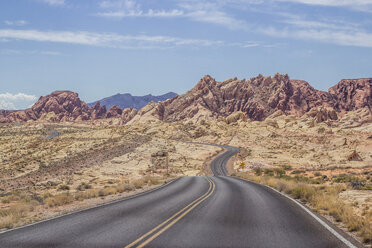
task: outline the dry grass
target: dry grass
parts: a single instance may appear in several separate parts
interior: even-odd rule
[[[18,225],[29,222],[32,217],[34,209],[37,207],[53,209],[54,208],[71,204],[77,201],[99,197],[103,197],[109,195],[113,195],[118,193],[134,191],[134,190],[143,188],[146,185],[157,185],[162,181],[158,178],[148,176],[134,181],[130,183],[126,182],[122,184],[106,186],[100,189],[91,188],[90,184],[82,183],[75,192],[71,192],[67,187],[62,187],[58,189],[66,191],[54,195],[50,193],[46,193],[41,196],[29,193],[15,192],[6,196],[1,197],[1,202],[8,205],[6,208],[0,210],[0,229],[7,228],[11,228]]]
[[[39,203],[35,201],[28,201],[30,202],[23,201],[18,203],[11,206],[10,208],[6,209],[0,210],[0,228],[12,228],[15,224],[16,223],[20,222],[25,217],[26,217],[29,212],[33,211],[35,206]]]
[[[339,193],[345,189],[344,185],[329,186],[321,185],[315,185],[286,179],[267,176],[256,176],[245,173],[238,173],[238,176],[250,180],[263,184],[268,185],[297,199],[298,199],[312,207],[315,212],[332,216],[336,222],[341,222],[349,231],[354,232],[359,236],[364,243],[371,244],[372,238],[372,210],[367,210],[364,216],[358,216],[353,209],[351,205],[347,204],[343,200],[339,198]]]

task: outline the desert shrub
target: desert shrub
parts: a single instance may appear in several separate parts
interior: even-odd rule
[[[368,184],[364,186],[363,185],[362,190],[372,190],[372,184]]]
[[[17,222],[17,218],[16,220],[13,216],[9,215],[1,218],[0,219],[0,229],[6,228],[7,229],[13,228],[15,223]]]
[[[115,194],[118,192],[116,188],[117,187],[110,186],[108,187],[106,187],[100,190],[99,189],[98,196],[102,197],[103,196],[105,196]]]
[[[265,169],[264,172],[265,175],[270,176],[274,176],[274,171],[271,169]]]
[[[366,184],[365,180],[355,177],[351,177],[349,181],[349,185],[354,189],[359,190],[363,188]]]
[[[64,184],[62,185],[61,185],[57,188],[60,190],[70,190],[70,187],[68,185]]]
[[[293,189],[290,193],[295,199],[299,199],[304,201],[307,202],[315,195],[315,190],[312,188],[308,186],[299,184],[296,188]]]
[[[300,175],[296,175],[294,178],[297,182],[312,183],[313,181],[309,178],[305,176]]]
[[[48,192],[46,194],[45,192],[42,196],[43,199],[45,199],[49,197],[52,197],[54,195]]]
[[[292,166],[288,165],[281,165],[281,167],[285,170],[291,170],[292,168]]]
[[[39,164],[39,170],[43,169],[48,168],[48,165],[42,162]]]
[[[92,187],[92,186],[84,182],[82,182],[77,188],[77,190],[82,191],[86,190],[87,189],[91,189]]]
[[[284,177],[282,176],[285,175],[285,170],[282,168],[275,168],[274,171],[276,176],[280,177]]]
[[[145,184],[145,183],[144,179],[138,179],[140,180],[136,180],[131,184],[133,185],[135,189],[139,189],[143,187]]]
[[[262,175],[262,169],[259,167],[254,169],[255,173],[255,175],[260,176]]]
[[[6,196],[7,197],[3,197],[1,200],[2,203],[4,204],[8,204],[12,201],[11,200],[10,198]]]
[[[365,225],[363,225],[360,229],[359,234],[363,242],[367,244],[372,244],[372,227],[371,222],[372,224],[372,218],[370,218],[365,221]]]
[[[74,196],[75,200],[77,200],[81,201],[85,199],[87,199],[94,198],[99,196],[99,191],[96,189],[89,189],[83,192],[77,192]]]
[[[305,172],[306,171],[299,170],[295,170],[290,173],[292,174],[300,174]]]
[[[155,177],[152,177],[148,176],[144,178],[144,181],[152,185],[156,185],[160,183],[159,179]]]
[[[351,177],[349,175],[343,174],[339,174],[341,175],[334,176],[333,181],[333,182],[338,183],[345,183],[349,182]]]
[[[74,196],[69,193],[62,193],[46,199],[45,202],[48,206],[49,207],[53,207],[65,205],[70,203],[74,201]]]
[[[321,176],[321,173],[317,171],[317,172],[314,173],[314,176],[319,177]]]

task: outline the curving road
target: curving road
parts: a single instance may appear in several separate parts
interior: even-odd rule
[[[226,151],[215,159],[211,165],[215,177],[186,177],[175,180],[155,190],[103,206],[90,209],[0,234],[0,247],[103,247],[247,247],[320,247],[360,247],[358,243],[346,236],[351,241],[342,241],[329,231],[295,202],[280,194],[264,186],[231,177],[224,176],[226,172],[225,165],[228,159],[235,153],[237,148],[225,146]]]
[[[226,168],[226,165],[228,161],[235,153],[239,152],[239,148],[229,146],[221,145],[214,145],[225,149],[225,152],[216,157],[211,163],[211,169],[214,176],[225,176],[229,173],[228,172]]]

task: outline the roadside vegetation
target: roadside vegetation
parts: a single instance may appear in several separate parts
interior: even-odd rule
[[[343,174],[330,179],[320,173],[316,173],[315,178],[310,178],[300,174],[302,172],[296,171],[289,172],[290,168],[286,168],[265,169],[257,168],[253,171],[247,172],[238,172],[236,176],[269,186],[294,198],[299,200],[312,208],[313,211],[332,217],[334,221],[341,227],[345,228],[349,231],[354,233],[361,239],[363,243],[372,245],[372,210],[367,205],[361,212],[357,212],[353,205],[340,198],[340,193],[346,190],[372,190],[372,182],[368,176],[368,179],[362,178],[352,175]]]
[[[101,198],[110,195],[127,192],[133,192],[141,189],[147,186],[157,185],[164,182],[165,178],[161,177],[144,176],[143,178],[129,182],[129,181],[119,184],[109,184],[102,188],[93,188],[89,183],[82,183],[75,189],[71,189],[69,185],[60,185],[56,194],[46,193],[40,194],[28,192],[24,192],[20,190],[14,191],[0,197],[0,200],[3,206],[0,210],[0,229],[9,228],[34,222],[44,218],[40,213],[49,210],[58,212],[57,207],[71,205],[79,201],[95,198]]]

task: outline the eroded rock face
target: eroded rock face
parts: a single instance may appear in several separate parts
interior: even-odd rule
[[[305,116],[315,118],[316,122],[319,123],[330,120],[337,120],[338,118],[337,112],[332,108],[330,107],[314,107],[316,108],[312,108],[309,112],[305,114]]]
[[[372,78],[368,79],[349,79],[340,81],[339,83],[329,89],[329,92],[334,100],[334,107],[337,111],[344,112],[357,110],[366,107],[368,107],[371,111],[372,107]]]
[[[115,105],[111,107],[110,108],[107,112],[106,114],[106,118],[121,118],[122,113],[122,109],[119,106]]]
[[[127,123],[135,117],[138,112],[138,110],[133,108],[127,108],[123,110],[122,114],[122,118],[123,124],[126,124]]]
[[[239,80],[235,78],[227,80],[223,82],[218,82],[209,75],[203,77],[193,89],[166,102],[160,102],[154,109],[151,115],[156,115],[159,119],[167,122],[178,121],[186,119],[209,119],[219,117],[227,117],[236,112],[240,111],[248,118],[252,120],[262,121],[274,113],[282,113],[288,115],[302,116],[312,110],[310,114],[319,122],[327,120],[334,120],[338,118],[337,112],[342,115],[347,111],[363,108],[367,106],[371,109],[371,85],[372,79],[343,80],[327,92],[317,90],[310,86],[307,82],[299,80],[290,80],[288,75],[277,74],[272,77],[266,77],[259,75],[249,80]]]
[[[40,98],[31,108],[21,111],[13,112],[6,116],[7,122],[24,121],[41,119],[39,118],[46,114],[53,112],[55,115],[55,121],[65,121],[84,120],[89,119],[89,108],[86,103],[80,100],[77,93],[69,91],[56,91],[48,95]]]
[[[1,118],[0,122],[25,122],[31,120],[44,120],[56,122],[69,121],[81,121],[98,119],[102,118],[106,118],[106,110],[105,106],[101,107],[98,102],[94,107],[90,108],[85,102],[81,101],[77,93],[69,91],[55,91],[49,95],[41,97],[39,99],[31,108],[24,110],[11,112]]]
[[[272,77],[259,75],[249,80],[239,80],[235,78],[220,82],[208,75],[202,78],[195,87],[186,93],[159,103],[151,102],[139,111],[130,108],[123,110],[118,106],[113,106],[107,111],[105,106],[100,106],[99,102],[90,108],[86,103],[80,100],[77,93],[66,91],[57,91],[38,100],[32,108],[21,111],[9,112],[0,112],[0,122],[24,122],[30,120],[37,120],[49,113],[53,112],[55,116],[47,119],[58,121],[80,121],[113,118],[120,119],[122,124],[158,120],[169,122],[180,121],[188,119],[196,120],[226,118],[237,112],[241,120],[247,119],[262,121],[271,115],[281,113],[287,115],[301,116],[307,113],[318,122],[336,119],[343,116],[346,112],[367,108],[369,115],[372,108],[372,79],[365,79],[343,80],[326,92],[317,90],[310,86],[307,82],[299,80],[292,80],[286,75],[277,74]]]
[[[100,106],[100,102],[97,102],[90,110],[90,116],[92,120],[101,119],[105,117],[106,113],[106,107],[104,106]]]
[[[286,114],[292,114],[301,116],[312,108],[319,106],[332,106],[332,98],[328,93],[316,90],[306,82],[297,80],[291,81],[287,75],[276,74],[274,77],[265,77],[261,75],[247,80],[230,79],[223,82],[216,82],[213,78],[208,75],[202,78],[196,86],[184,95],[180,95],[170,101],[164,102],[159,104],[156,110],[159,119],[166,121],[178,121],[196,116],[200,116],[199,112],[203,111],[202,117],[212,118],[220,116],[226,117],[235,112],[240,111],[246,115],[248,119],[261,121],[270,115],[279,110]]]

